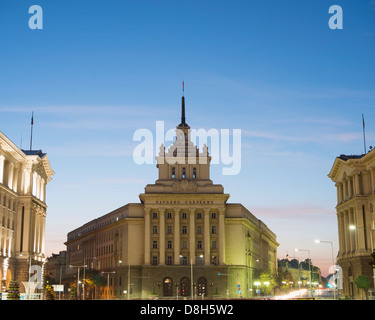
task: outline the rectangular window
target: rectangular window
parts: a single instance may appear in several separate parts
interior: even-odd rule
[[[186,219],[187,218],[187,214],[188,213],[184,212],[182,214],[182,219]]]
[[[196,177],[196,169],[194,166],[193,171],[193,179],[197,178]]]
[[[172,265],[172,256],[168,256],[167,259],[167,265]]]
[[[184,240],[182,242],[182,249],[187,249],[187,242],[188,241]]]
[[[153,249],[157,249],[158,247],[157,241],[153,241],[152,249],[153,247]]]
[[[186,177],[186,169],[184,166],[182,169],[182,179],[185,179]]]
[[[182,226],[182,234],[187,234],[187,226]]]
[[[173,180],[175,177],[175,167],[172,167],[172,173],[171,176]]]
[[[202,218],[202,215],[199,211],[197,214],[197,217],[195,218],[200,219]]]
[[[157,219],[158,215],[157,212],[153,212],[153,219]]]
[[[184,256],[182,258],[182,265],[187,265],[187,258],[188,257]]]
[[[216,219],[216,212],[212,212],[211,217],[213,218],[211,219]]]
[[[198,249],[202,249],[202,241],[198,240],[197,243],[197,247]]]
[[[168,234],[172,234],[172,226],[168,225],[167,228],[167,232]]]
[[[216,226],[212,226],[211,228],[211,232],[212,234],[216,234]]]
[[[172,249],[172,241],[168,241],[167,243],[167,247],[168,249]]]
[[[211,247],[212,249],[216,249],[216,242],[214,239],[211,243]]]
[[[153,256],[152,261],[152,265],[157,265],[158,263],[158,257],[157,256]]]
[[[167,219],[172,219],[172,214],[173,213],[169,212],[167,214]]]
[[[153,234],[157,234],[157,226],[153,226]]]
[[[202,234],[202,226],[197,226],[197,234]]]

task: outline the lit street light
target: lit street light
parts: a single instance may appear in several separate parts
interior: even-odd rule
[[[317,240],[319,239],[315,240],[315,243],[319,244],[320,243],[330,243],[331,247],[331,253],[332,263],[332,267],[334,268],[332,273],[333,281],[333,286],[334,300],[336,300],[336,285],[335,276],[336,266],[334,261],[333,246],[333,242],[329,241]]]

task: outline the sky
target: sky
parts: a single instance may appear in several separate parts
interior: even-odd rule
[[[140,143],[133,140],[134,132],[142,127],[155,132],[156,121],[164,121],[166,130],[180,124],[180,109],[183,80],[185,84],[186,122],[193,128],[241,130],[241,172],[236,175],[222,175],[223,163],[211,165],[211,179],[230,194],[229,203],[241,203],[276,234],[278,243],[278,257],[295,256],[302,260],[309,258],[306,251],[295,253],[294,248],[309,250],[312,261],[326,276],[332,260],[330,244],[315,244],[314,239],[332,241],[336,256],[338,249],[335,185],[327,176],[337,156],[341,154],[362,154],[364,150],[362,119],[364,113],[367,149],[374,142],[375,132],[372,124],[375,114],[375,1],[286,0],[254,1],[189,0],[137,1],[112,0],[46,1],[3,0],[0,6],[2,14],[0,21],[0,130],[19,147],[28,149],[30,141],[30,118],[34,111],[33,147],[47,153],[55,175],[47,187],[46,256],[66,249],[64,243],[68,232],[127,203],[139,202],[139,194],[144,192],[144,187],[158,178],[155,163],[140,165],[133,161],[133,150]],[[29,8],[34,3],[43,9],[43,29],[31,29]],[[343,29],[331,29],[329,7],[338,4],[343,10]]]

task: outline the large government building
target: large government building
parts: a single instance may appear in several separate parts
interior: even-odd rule
[[[374,243],[375,215],[374,211],[375,201],[375,149],[366,154],[358,155],[341,155],[335,159],[332,169],[328,176],[334,182],[337,189],[337,213],[339,244],[339,250],[337,261],[343,272],[342,281],[343,286],[341,295],[356,298],[360,298],[362,293],[356,286],[354,282],[359,275],[367,275],[371,283],[372,291],[374,291],[374,286],[373,271],[370,265],[370,256],[374,249]]]
[[[67,265],[74,266],[67,271],[75,274],[80,265],[103,271],[108,281],[109,292],[106,287],[99,295],[128,299],[138,298],[145,299],[152,297],[168,298],[180,296],[184,297],[233,298],[255,296],[254,282],[261,272],[277,273],[277,246],[276,235],[261,221],[242,205],[238,203],[228,204],[229,194],[225,193],[222,185],[214,184],[210,178],[210,157],[205,146],[201,152],[190,140],[190,127],[185,121],[185,97],[182,97],[182,119],[177,128],[176,141],[166,150],[162,144],[157,160],[158,178],[154,184],[148,184],[139,196],[141,202],[128,204],[91,221],[67,234]]]
[[[3,293],[8,287],[10,281],[19,281],[21,292],[26,290],[20,283],[29,280],[29,266],[42,265],[45,259],[45,243],[46,197],[46,186],[54,173],[50,165],[47,155],[40,150],[21,150],[8,138],[0,131],[0,220],[1,224],[0,233],[0,269],[1,289]]]

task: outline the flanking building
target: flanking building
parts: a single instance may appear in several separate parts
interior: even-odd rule
[[[8,138],[0,131],[0,221],[1,225],[0,232],[0,269],[1,291],[7,290],[10,281],[20,281],[20,291],[25,291],[21,283],[29,280],[29,265],[42,265],[45,258],[45,226],[47,206],[46,201],[46,187],[54,173],[50,165],[47,155],[40,150],[21,150]]]
[[[233,298],[254,296],[253,283],[261,272],[277,273],[277,246],[276,235],[260,220],[241,204],[227,202],[230,195],[225,193],[222,185],[213,183],[210,176],[210,163],[211,159],[205,146],[201,152],[190,140],[190,127],[185,121],[185,98],[182,96],[182,113],[181,122],[177,127],[176,141],[166,150],[162,144],[157,160],[158,178],[154,184],[148,184],[139,196],[141,202],[128,204],[83,225],[67,234],[67,264],[72,266],[67,272],[76,273],[79,267],[82,276],[83,266],[103,271],[108,280],[108,284],[96,297],[101,295],[125,299],[158,297],[166,299],[179,296],[186,297]]]
[[[375,215],[374,211],[375,201],[375,151],[374,149],[366,154],[358,155],[341,155],[335,159],[332,169],[328,176],[334,182],[337,189],[337,204],[336,209],[337,213],[339,244],[339,250],[337,261],[342,270],[343,274],[341,278],[343,286],[341,296],[345,296],[357,298],[361,297],[360,289],[357,288],[354,282],[359,275],[366,275],[370,279],[372,291],[374,291],[374,284],[373,271],[370,265],[370,256],[374,249],[374,245]]]

